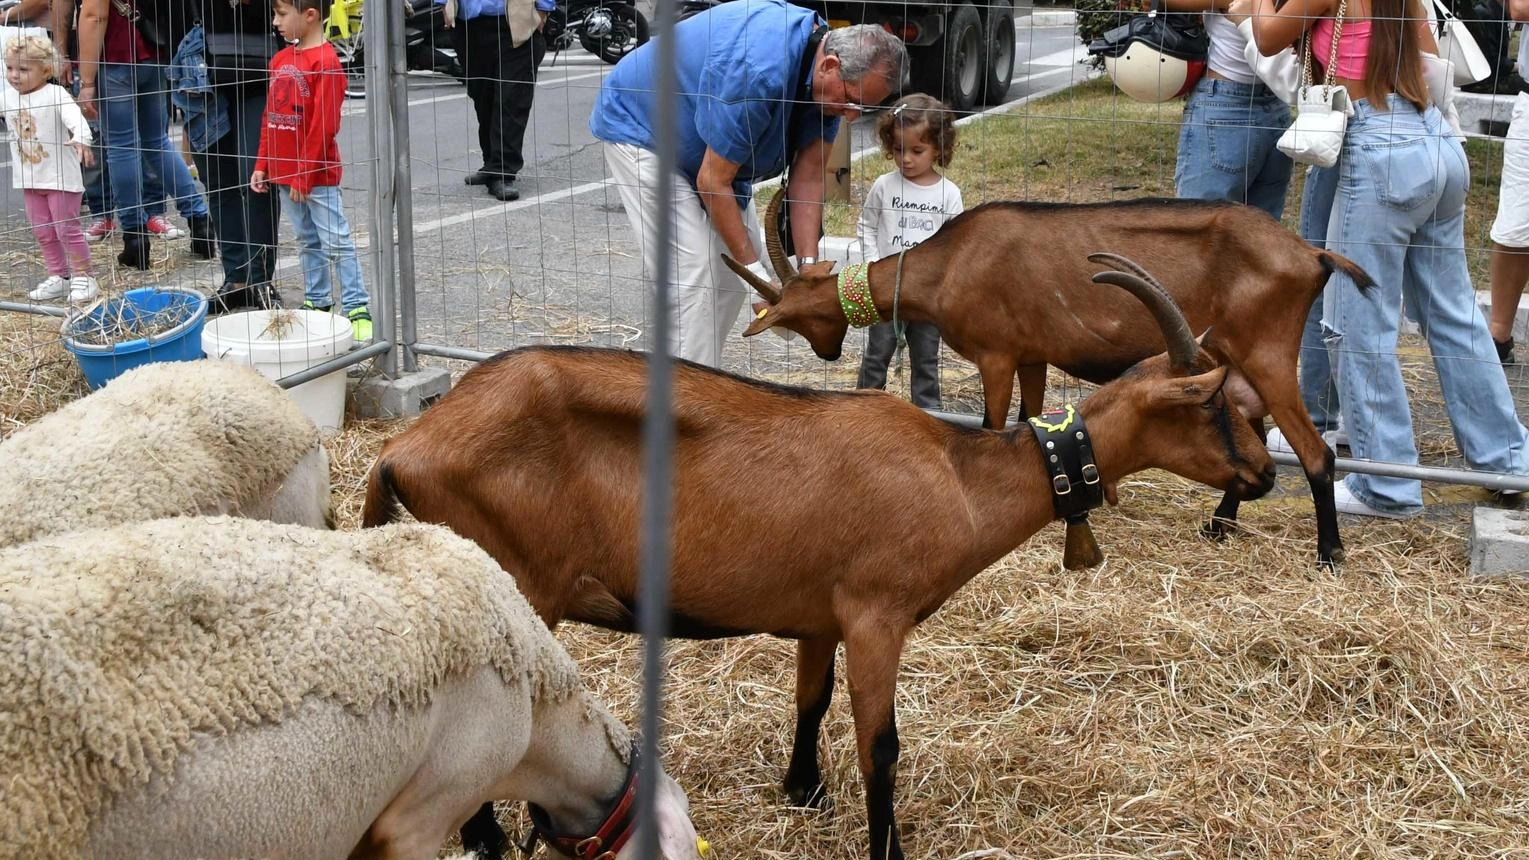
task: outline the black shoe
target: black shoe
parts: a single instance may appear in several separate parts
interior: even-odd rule
[[[118,261],[121,265],[147,271],[150,267],[150,244],[148,234],[141,231],[134,232],[124,231],[123,236],[123,250],[118,256]]]
[[[488,194],[502,201],[508,201],[519,200],[520,194],[513,179],[500,177],[496,177],[487,184]]]
[[[202,259],[213,259],[216,255],[216,244],[213,234],[209,216],[203,215],[189,218],[188,223],[191,236],[191,250],[193,255]]]
[[[224,288],[209,298],[208,316],[215,316],[238,311],[271,309],[279,306],[279,302],[269,291],[244,285],[228,289]]]
[[[1514,352],[1515,343],[1513,337],[1509,336],[1505,341],[1497,341],[1494,337],[1493,341],[1501,364],[1505,366],[1510,366],[1516,363]]]
[[[464,178],[464,183],[469,186],[477,186],[486,185],[496,178],[495,175],[479,170],[468,174]]]

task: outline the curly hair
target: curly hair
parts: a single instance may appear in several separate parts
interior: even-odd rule
[[[955,151],[958,133],[954,125],[955,113],[938,99],[918,92],[901,98],[878,119],[877,131],[884,156],[891,160],[897,131],[906,132],[919,129],[921,134],[937,151],[936,163],[941,167],[948,167]]]
[[[22,35],[6,41],[3,51],[3,56],[8,65],[13,57],[42,63],[50,72],[50,77],[57,77],[60,72],[60,58],[57,48],[48,37],[34,35]]]

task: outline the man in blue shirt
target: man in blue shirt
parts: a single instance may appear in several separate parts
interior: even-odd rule
[[[672,212],[674,223],[675,342],[669,346],[679,357],[716,367],[748,290],[719,259],[726,252],[767,281],[771,279],[760,260],[762,232],[752,203],[752,181],[779,175],[789,164],[788,202],[793,245],[809,256],[818,248],[829,152],[841,119],[854,120],[865,105],[878,105],[903,83],[908,59],[902,41],[878,26],[865,25],[829,30],[814,12],[779,0],[733,0],[677,24],[674,30],[677,72],[676,103],[678,158],[674,200],[661,207],[657,191],[656,123],[658,114],[656,48],[649,42],[622,59],[604,82],[589,124],[592,134],[603,142],[607,164],[642,250],[644,275],[651,283],[657,277],[654,232],[662,211]]]
[[[489,194],[500,200],[515,200],[520,197],[514,181],[524,165],[522,146],[535,95],[535,76],[546,49],[540,26],[555,7],[555,0],[534,0],[537,22],[525,32],[514,24],[525,22],[531,0],[511,0],[511,15],[506,15],[506,0],[446,0],[447,25],[453,28],[453,43],[466,77],[467,92],[475,110],[484,166],[464,178],[465,184],[486,186]]]

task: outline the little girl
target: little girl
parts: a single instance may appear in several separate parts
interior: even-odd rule
[[[65,88],[47,82],[59,72],[59,57],[54,45],[46,37],[31,35],[11,39],[4,47],[5,75],[11,88],[0,92],[0,109],[13,136],[12,165],[13,187],[23,190],[25,210],[44,257],[49,277],[27,294],[32,301],[49,301],[67,296],[70,302],[89,302],[99,294],[98,284],[91,274],[90,253],[79,219],[83,185],[81,167],[93,164],[90,129],[77,104]]]
[[[878,121],[878,135],[885,156],[898,168],[879,177],[866,197],[859,222],[859,237],[867,263],[916,246],[964,209],[960,189],[935,169],[949,166],[957,143],[952,111],[935,98],[921,93],[905,97]],[[939,370],[938,364],[940,336],[934,324],[908,323],[898,320],[897,326],[906,326],[906,343],[910,355],[912,403],[922,408],[937,409],[940,405]],[[898,340],[892,321],[870,327],[857,387],[884,389],[887,371]]]

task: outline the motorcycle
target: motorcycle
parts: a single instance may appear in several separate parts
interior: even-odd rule
[[[453,47],[451,32],[445,23],[444,7],[425,0],[415,0],[424,3],[423,8],[417,8],[407,0],[403,0],[406,65],[409,70],[427,71],[448,75],[465,84],[465,73]],[[347,74],[346,96],[356,98],[365,97],[364,51],[362,29],[364,0],[334,0],[326,24],[326,34]]]
[[[649,40],[649,23],[643,14],[629,3],[604,0],[558,0],[556,9],[549,13],[542,32],[548,48],[548,55],[554,57],[561,51],[572,47],[576,41],[587,51],[612,65]]]

